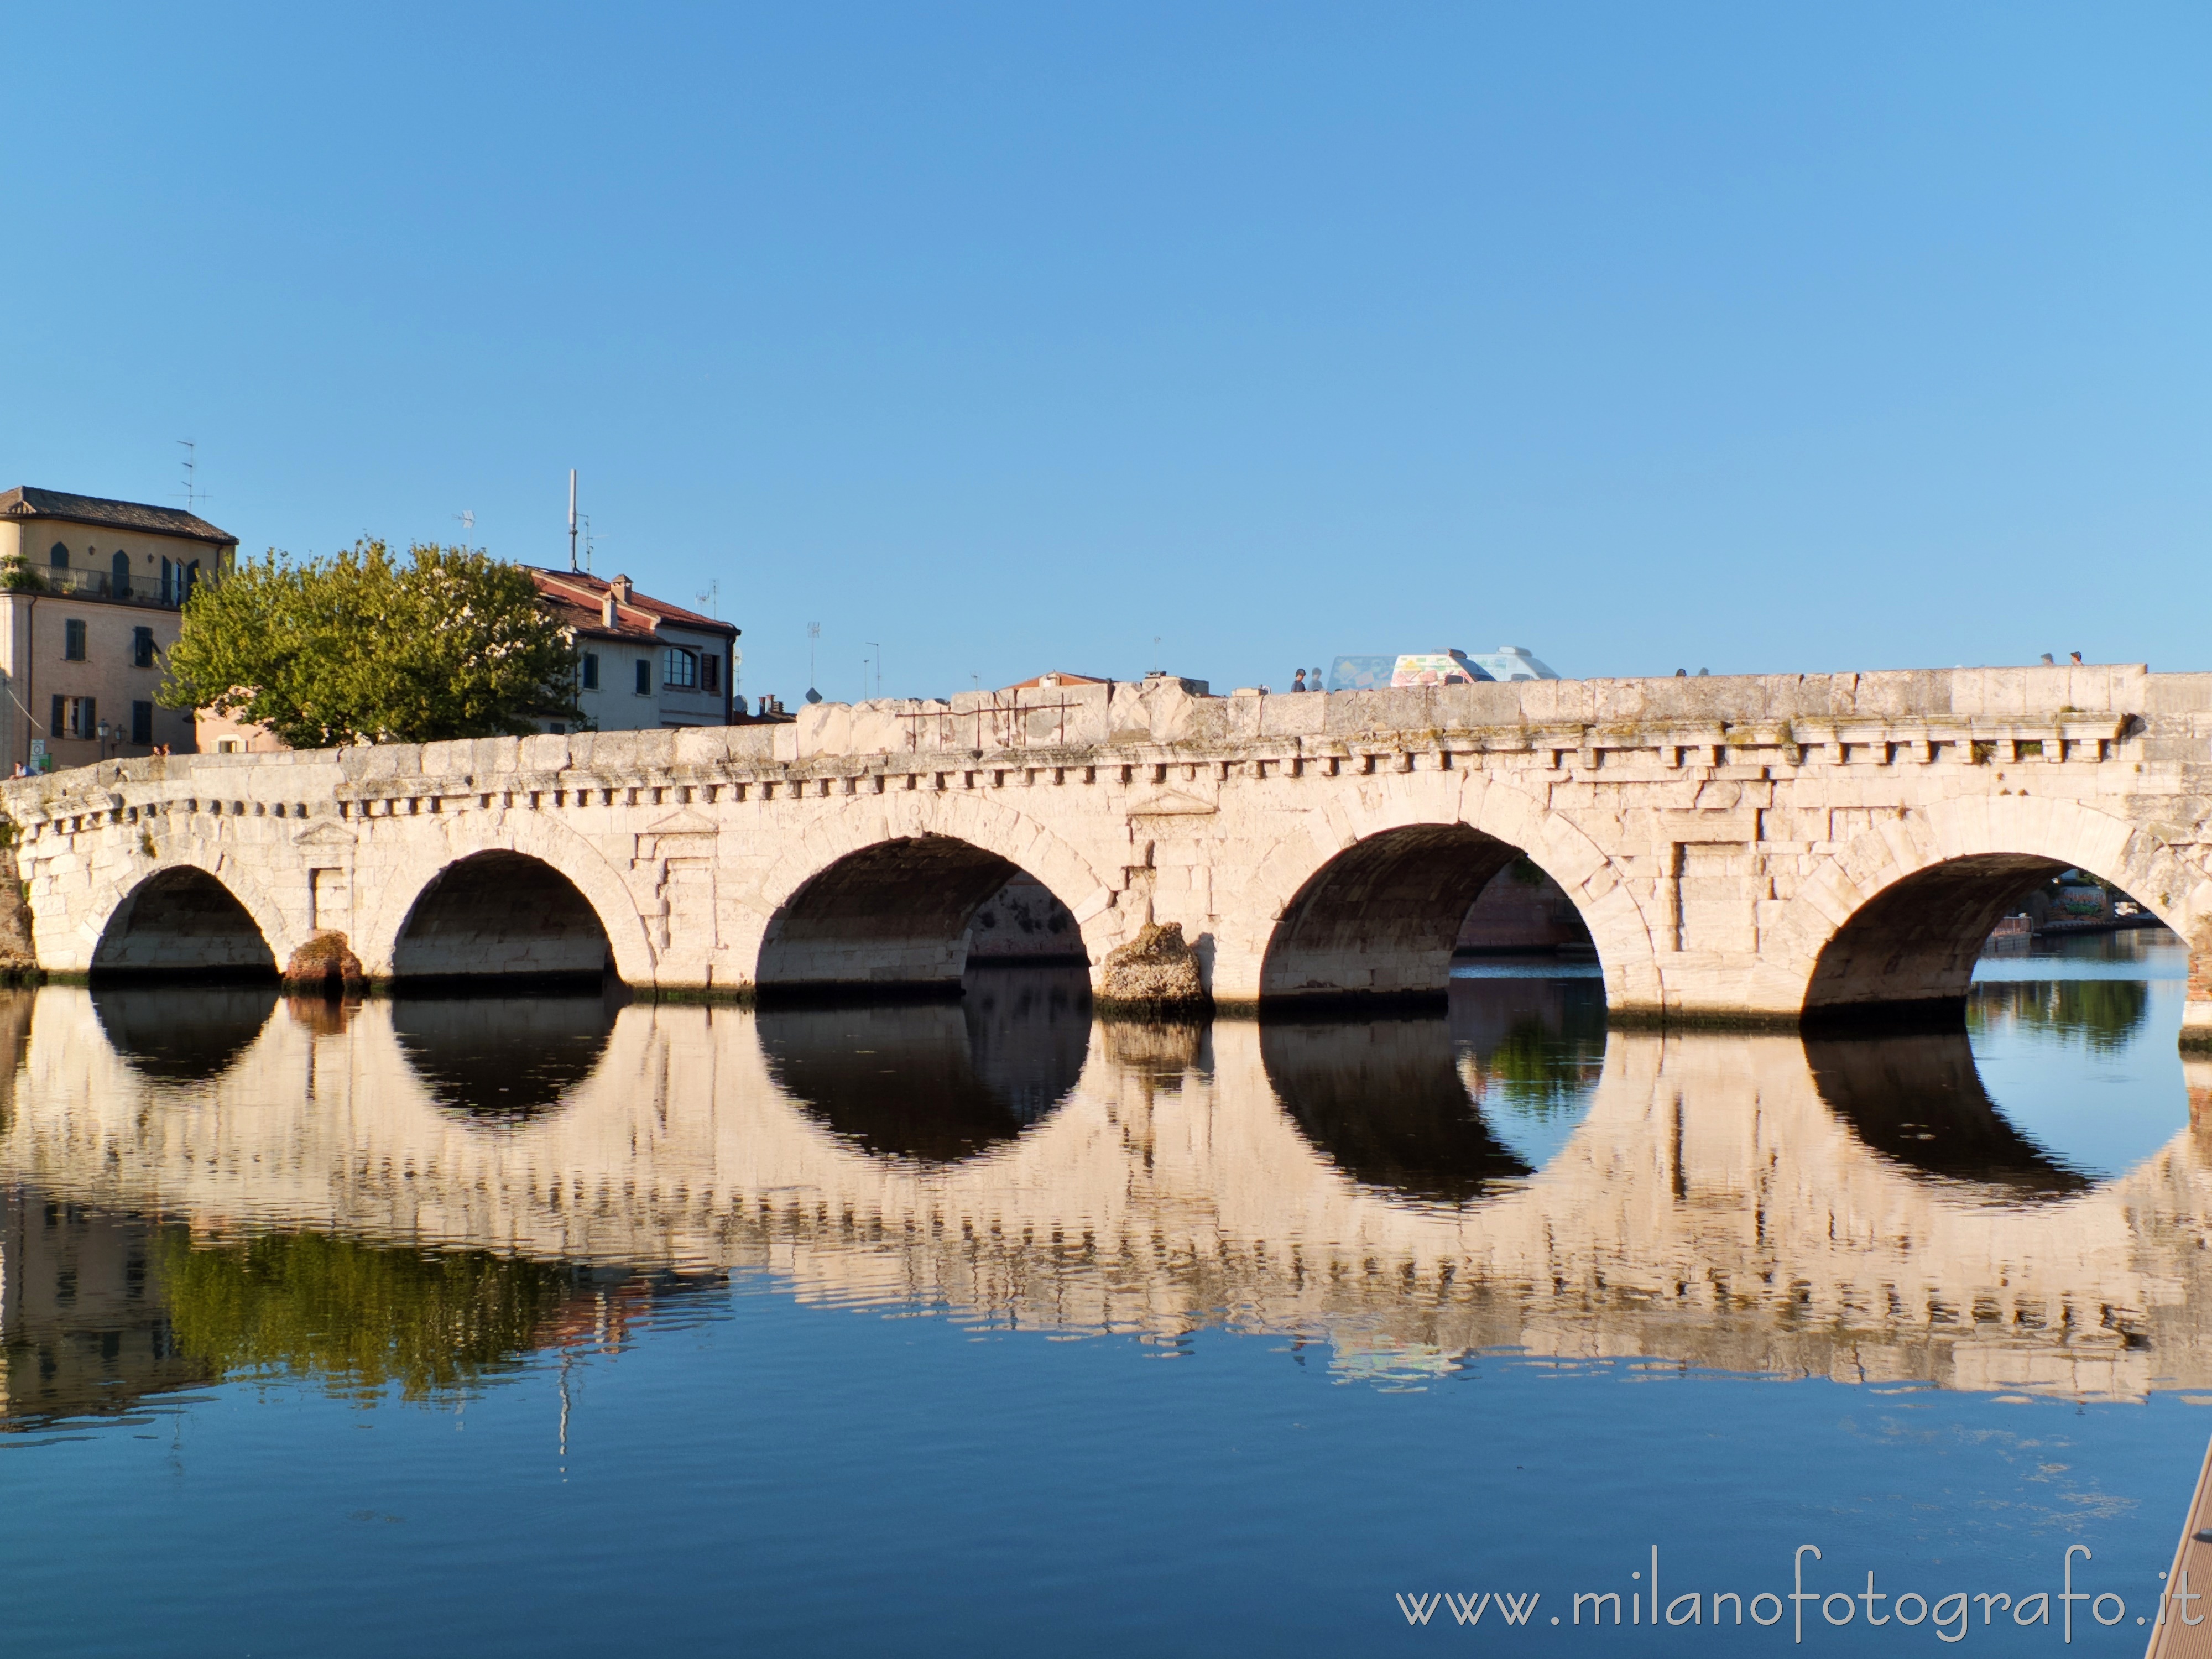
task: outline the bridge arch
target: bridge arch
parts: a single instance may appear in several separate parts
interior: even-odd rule
[[[2001,794],[1900,811],[1815,864],[1761,941],[1761,973],[1787,977],[1808,1024],[1831,1024],[1875,1015],[1916,1017],[1948,1024],[1961,1020],[1974,963],[1996,919],[2033,887],[2067,868],[2078,868],[2125,891],[2202,953],[2212,941],[2212,879],[2145,830],[2078,802]]]
[[[1523,857],[1553,879],[1573,902],[1597,950],[1611,1006],[1656,1005],[1660,1000],[1650,929],[1622,872],[1591,837],[1563,815],[1480,773],[1442,773],[1350,807],[1334,806],[1314,829],[1277,842],[1259,862],[1261,890],[1242,906],[1258,925],[1243,937],[1224,939],[1216,958],[1216,999],[1266,1003],[1364,996],[1443,995],[1458,930],[1475,898],[1506,867]]]
[[[1093,969],[1119,937],[1112,893],[1083,856],[1031,818],[994,803],[956,797],[940,805],[934,797],[809,825],[796,847],[773,866],[758,888],[766,906],[754,951],[754,982],[762,988],[956,987],[965,967],[967,925],[981,905],[1018,873],[1025,873],[1046,888],[1073,915]]]
[[[392,977],[398,981],[446,981],[495,977],[599,980],[612,964],[608,932],[588,900],[567,877],[541,860],[502,848],[470,854],[445,866],[418,894],[392,946]]]
[[[637,898],[608,860],[586,838],[539,813],[509,816],[496,832],[459,848],[441,840],[428,857],[403,861],[412,879],[388,881],[354,946],[373,977],[414,978],[524,973],[591,974],[610,966],[626,984],[653,984],[656,957]],[[458,951],[472,927],[493,949],[451,968],[435,966],[432,942]],[[594,931],[602,955],[588,966]],[[533,899],[552,908],[538,915],[528,908]],[[551,965],[529,966],[533,942],[540,962]]]
[[[251,880],[232,867],[218,868],[198,860],[182,858],[167,860],[124,890],[101,924],[89,958],[89,974],[94,978],[218,974],[242,978],[276,976],[279,950],[288,940],[282,915]]]

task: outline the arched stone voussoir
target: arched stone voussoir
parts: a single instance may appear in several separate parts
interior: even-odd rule
[[[41,964],[60,972],[85,972],[97,966],[100,946],[126,903],[149,883],[170,871],[193,870],[208,876],[234,898],[249,916],[276,963],[283,964],[312,930],[306,927],[306,903],[298,905],[299,919],[295,922],[262,883],[225,851],[209,853],[191,846],[164,849],[158,858],[146,858],[135,848],[115,867],[101,868],[103,902],[87,912],[77,927],[69,931],[79,946],[73,961],[62,959],[62,953],[41,944]],[[46,921],[33,898],[33,928],[43,928]]]
[[[957,795],[944,802],[925,792],[915,792],[888,811],[829,814],[810,825],[805,837],[771,863],[745,898],[744,909],[757,916],[762,928],[818,875],[845,857],[887,842],[933,835],[963,842],[1006,860],[1042,884],[1091,931],[1084,912],[1094,918],[1108,910],[1114,890],[1085,855],[1033,817],[994,803],[963,803]]]
[[[549,815],[515,813],[492,823],[476,823],[465,836],[441,831],[402,842],[380,882],[377,900],[364,918],[358,909],[353,946],[370,977],[391,976],[401,933],[422,896],[449,867],[478,854],[507,851],[540,861],[570,883],[591,907],[607,938],[615,974],[627,984],[650,985],[656,981],[657,957],[646,919],[655,899],[636,891],[591,840]],[[373,856],[383,849],[373,840],[363,849]]]
[[[1803,874],[1790,901],[1763,925],[1757,976],[1766,997],[1805,1007],[1824,953],[1855,921],[1903,883],[1948,865],[1976,860],[2042,860],[2047,866],[2078,868],[2122,888],[2185,938],[2196,908],[2186,897],[2206,877],[2169,848],[2125,820],[2071,799],[2002,795],[1963,797],[1910,810],[1900,821],[1879,823]],[[2033,864],[1995,866],[2032,872]]]
[[[1565,813],[1543,806],[1500,780],[1467,775],[1471,785],[1457,792],[1459,810],[1455,816],[1428,815],[1418,793],[1410,791],[1318,815],[1320,823],[1278,839],[1255,866],[1255,874],[1238,896],[1237,912],[1245,925],[1223,928],[1218,967],[1234,960],[1240,975],[1257,989],[1273,977],[1267,961],[1278,948],[1279,932],[1316,879],[1349,850],[1397,831],[1461,825],[1515,849],[1557,882],[1583,916],[1611,984],[1657,982],[1652,932],[1628,872],[1610,858],[1595,839]]]

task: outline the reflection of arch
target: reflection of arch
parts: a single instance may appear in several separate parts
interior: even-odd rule
[[[598,981],[610,966],[611,949],[606,929],[591,903],[567,877],[543,860],[504,849],[471,854],[445,867],[418,895],[392,946],[392,963],[394,980],[432,981],[523,976]]]
[[[929,833],[866,844],[820,869],[780,906],[765,928],[755,975],[760,987],[939,988],[956,988],[966,966],[969,923],[978,908],[1022,869],[1000,853],[954,836]]]
[[[194,1082],[210,1080],[229,1070],[264,1030],[278,999],[275,986],[212,988],[178,986],[96,986],[90,993],[91,1006],[105,1036],[120,1057],[136,1071],[159,1082]]]
[[[1359,860],[1343,867],[1362,879],[1382,878],[1381,854],[1358,854],[1358,848],[1403,831],[1424,832],[1422,839],[1404,842],[1401,895],[1419,889],[1424,865],[1479,854],[1492,876],[1517,854],[1549,876],[1573,902],[1600,956],[1609,1002],[1617,1006],[1659,1006],[1662,1001],[1651,933],[1628,882],[1597,844],[1566,816],[1476,770],[1418,771],[1378,795],[1348,794],[1334,799],[1313,817],[1312,825],[1276,842],[1256,862],[1256,879],[1224,915],[1223,935],[1217,945],[1212,989],[1218,1001],[1407,989],[1442,991],[1451,939],[1467,908],[1454,914],[1432,969],[1388,963],[1389,949],[1338,957],[1338,964],[1356,974],[1373,972],[1398,984],[1329,985],[1326,973],[1304,975],[1321,985],[1291,985],[1300,965],[1289,957],[1273,960],[1287,924],[1306,921],[1299,908],[1328,889],[1328,867],[1350,853]],[[1438,946],[1424,927],[1401,936],[1426,963]],[[1456,841],[1435,834],[1456,830]]]
[[[1261,1029],[1261,1055],[1270,1085],[1307,1139],[1342,1171],[1364,1185],[1422,1199],[1460,1204],[1533,1170],[1492,1133],[1459,1074],[1450,1028],[1441,1017],[1417,1017],[1367,1021],[1267,1022]]]
[[[1899,813],[1818,864],[1763,936],[1760,973],[1791,975],[1808,1021],[1827,1022],[1875,1012],[1915,1011],[1948,1024],[1962,1023],[1965,995],[1981,945],[2007,905],[2060,869],[2078,868],[2119,887],[2185,938],[2191,895],[2205,878],[2150,833],[2079,803],[2020,795],[1955,800]]]
[[[2063,1197],[2090,1188],[2093,1181],[2055,1158],[2013,1127],[1989,1097],[1963,1032],[1862,1039],[1807,1039],[1806,1059],[1820,1096],[1868,1146],[1906,1167],[1944,1177],[1993,1201],[2014,1202]]]
[[[514,1122],[535,1118],[561,1106],[598,1066],[605,1052],[617,1009],[605,996],[485,997],[403,1000],[393,1003],[392,1024],[398,1046],[437,1103],[472,1121]]]
[[[1076,1085],[1087,1053],[1090,1023],[1085,988],[1078,975],[1060,997],[977,997],[963,1002],[762,1009],[757,1025],[773,1079],[803,1109],[871,1154],[937,1163],[956,1163],[1020,1133],[1050,1114]]]
[[[245,977],[275,976],[277,963],[269,938],[282,935],[273,914],[250,887],[242,894],[197,863],[178,863],[153,872],[135,886],[111,912],[92,954],[89,971],[96,977],[136,975],[219,974]]]

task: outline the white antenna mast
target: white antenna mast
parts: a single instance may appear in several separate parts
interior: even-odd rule
[[[474,516],[473,510],[465,509],[455,516],[463,526],[463,544],[465,549],[473,529]]]
[[[568,522],[569,568],[572,574],[578,571],[577,541],[578,526],[577,519],[577,471],[572,467],[569,472]]]
[[[187,513],[194,510],[198,495],[196,479],[196,441],[182,440],[176,441],[188,452],[182,463]]]

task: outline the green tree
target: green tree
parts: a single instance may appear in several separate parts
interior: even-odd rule
[[[575,719],[574,641],[542,606],[528,572],[472,549],[415,544],[403,562],[380,541],[366,539],[331,558],[293,561],[271,552],[195,591],[183,610],[181,637],[169,653],[161,700],[169,708],[203,708],[267,726],[294,748],[320,748],[368,742],[421,742],[533,732],[533,716]]]

